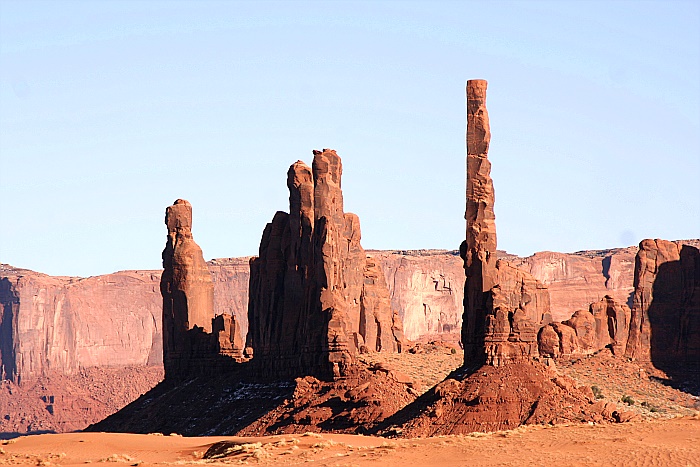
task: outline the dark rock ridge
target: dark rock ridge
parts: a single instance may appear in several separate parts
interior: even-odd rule
[[[283,376],[313,375],[325,379],[345,376],[352,372],[355,356],[364,347],[376,351],[400,351],[403,337],[400,320],[390,307],[388,289],[378,264],[367,256],[360,244],[360,219],[354,214],[344,212],[341,186],[342,166],[340,157],[332,150],[315,151],[312,168],[300,161],[290,165],[287,183],[290,193],[290,213],[278,212],[264,230],[260,246],[259,257],[251,260],[247,346],[254,350],[253,364],[261,374]]]
[[[179,199],[166,209],[165,221],[168,231],[166,245],[162,254],[164,271],[161,278],[160,288],[163,299],[163,360],[166,379],[182,379],[191,377],[197,374],[218,371],[239,361],[243,355],[242,340],[239,336],[240,329],[232,315],[214,315],[214,287],[211,275],[200,248],[192,237],[192,206],[185,200]]]
[[[544,285],[535,280],[530,274],[519,270],[497,259],[497,242],[494,209],[495,195],[492,180],[490,176],[491,165],[488,155],[491,134],[486,103],[486,80],[470,80],[467,84],[467,181],[465,218],[467,222],[466,239],[460,248],[466,274],[462,328],[462,339],[465,355],[465,365],[472,366],[484,363],[496,366],[509,362],[538,355],[537,346],[537,333],[542,322],[550,321],[549,296]]]

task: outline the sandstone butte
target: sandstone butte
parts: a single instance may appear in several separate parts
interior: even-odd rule
[[[290,194],[290,213],[278,212],[264,230],[260,246],[259,257],[251,259],[247,346],[254,350],[253,361],[259,372],[289,376],[314,375],[323,378],[336,378],[352,372],[356,354],[362,351],[400,351],[403,344],[403,326],[397,311],[391,308],[389,293],[381,267],[362,249],[359,217],[354,214],[344,212],[341,186],[342,162],[334,150],[315,151],[312,168],[299,160],[289,168],[287,184]]]

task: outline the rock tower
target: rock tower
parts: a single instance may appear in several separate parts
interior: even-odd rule
[[[494,208],[495,200],[493,183],[490,176],[491,164],[488,158],[488,153],[491,134],[486,103],[487,82],[483,80],[468,80],[467,85],[467,144],[466,240],[460,247],[466,274],[462,338],[465,355],[465,367],[485,363],[496,366],[519,359],[537,355],[537,333],[541,322],[551,320],[549,316],[549,296],[546,288],[529,274],[498,260],[496,254],[497,243]]]
[[[311,375],[327,379],[338,378],[352,374],[356,353],[365,348],[376,351],[399,351],[403,339],[400,322],[390,307],[388,290],[384,277],[373,260],[367,257],[360,243],[361,236],[359,218],[354,214],[344,212],[341,186],[342,162],[334,150],[314,151],[312,168],[299,160],[289,168],[287,182],[290,194],[290,213],[278,212],[264,230],[258,257],[251,260],[249,312],[249,330],[246,345],[254,350],[253,366],[265,375],[280,377]]]
[[[200,374],[210,374],[242,357],[242,341],[238,336],[239,328],[231,315],[214,316],[214,285],[201,249],[194,240],[192,234],[192,206],[187,200],[179,199],[166,209],[165,221],[168,231],[166,245],[162,255],[164,268],[160,285],[163,302],[163,358],[166,380],[181,379]]]

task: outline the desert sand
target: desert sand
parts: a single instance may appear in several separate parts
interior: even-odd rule
[[[193,437],[105,433],[79,433],[34,435],[3,442],[0,452],[0,465],[81,465],[106,462],[134,466],[214,464],[248,464],[264,466],[312,464],[322,466],[484,466],[488,465],[513,466],[547,465],[580,466],[700,466],[700,413],[690,417],[619,424],[581,424],[550,426],[526,426],[510,431],[417,439],[390,439],[352,435],[316,434],[242,438],[238,437]]]

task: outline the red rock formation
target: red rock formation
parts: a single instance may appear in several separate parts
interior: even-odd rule
[[[539,350],[542,355],[558,358],[579,354],[591,354],[607,347],[616,355],[624,354],[628,337],[630,318],[630,308],[609,296],[605,296],[602,300],[591,304],[588,310],[578,310],[567,320],[561,323],[551,323],[540,330],[538,340]]]
[[[464,273],[463,260],[454,252],[438,250],[394,251],[373,251],[368,252],[380,263],[388,285],[392,308],[398,310],[403,322],[403,330],[407,339],[415,341],[421,339],[444,339],[458,341],[462,322]]]
[[[537,332],[542,319],[549,321],[549,300],[544,287],[528,274],[497,260],[496,247],[497,246],[494,207],[495,198],[488,157],[490,134],[488,115],[485,104],[487,83],[483,80],[470,80],[467,84],[467,182],[466,203],[467,237],[460,250],[466,273],[464,308],[462,327],[462,341],[465,353],[465,364],[470,366],[484,362],[497,366],[512,361],[537,355]]]
[[[72,375],[87,367],[157,366],[162,364],[161,307],[157,290],[158,271],[124,271],[106,275],[86,278],[66,277],[54,277],[32,271],[1,265],[0,273],[0,360],[3,379],[9,379],[17,383],[30,383],[40,377],[52,374]]]
[[[512,265],[531,274],[549,288],[552,318],[557,321],[567,320],[577,309],[588,309],[589,304],[600,300],[607,295],[622,303],[628,303],[633,290],[634,255],[636,254],[636,246],[622,249],[584,251],[573,253],[539,252],[529,257],[522,258],[511,255],[504,255],[505,259]]]
[[[600,349],[610,346],[610,348],[615,355],[623,355],[626,348],[629,332],[631,312],[627,305],[619,303],[610,296],[605,296],[601,301],[591,304],[589,309],[595,320],[595,348]]]
[[[631,323],[625,356],[643,361],[652,361],[658,368],[671,369],[685,368],[700,371],[700,251],[695,247],[663,240],[646,240],[640,242],[635,265],[635,293],[631,316]]]
[[[287,182],[290,193],[290,213],[278,212],[264,230],[258,258],[251,259],[248,346],[254,349],[254,363],[261,373],[279,376],[314,375],[323,378],[333,378],[349,374],[355,361],[354,355],[363,344],[371,350],[395,350],[399,348],[401,336],[394,332],[395,324],[382,274],[372,259],[368,260],[360,244],[360,227],[357,215],[344,213],[341,187],[342,163],[335,151],[326,149],[314,152],[313,169],[299,160],[289,168]]]
[[[236,336],[239,329],[235,322],[235,318],[228,316],[215,317],[214,308],[214,286],[210,273],[199,246],[195,242],[192,235],[192,206],[185,200],[179,199],[166,209],[165,223],[168,229],[166,245],[162,255],[164,268],[160,287],[163,300],[163,360],[166,379],[181,379],[204,373],[215,371],[236,361],[227,357],[241,358],[243,349],[241,338]]]

